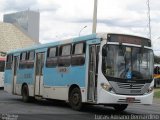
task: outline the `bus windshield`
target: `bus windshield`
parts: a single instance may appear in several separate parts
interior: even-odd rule
[[[139,47],[135,47],[120,45],[105,45],[103,46],[102,55],[102,68],[103,74],[107,77],[112,77],[124,79],[142,79],[140,80],[148,79],[152,79],[153,69],[153,51],[149,49]]]

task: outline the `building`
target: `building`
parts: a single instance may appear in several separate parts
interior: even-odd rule
[[[27,35],[36,42],[39,43],[39,20],[40,16],[39,12],[27,10],[27,11],[18,12],[9,14],[5,14],[3,17],[3,22],[8,23],[14,24],[15,26]]]
[[[19,29],[13,24],[0,22],[0,52],[7,52],[14,49],[22,48],[31,46],[36,44],[38,43],[32,40],[32,39]]]

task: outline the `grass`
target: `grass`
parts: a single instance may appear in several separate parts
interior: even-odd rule
[[[155,90],[154,88],[154,98],[156,98],[160,99],[160,88],[156,88]]]

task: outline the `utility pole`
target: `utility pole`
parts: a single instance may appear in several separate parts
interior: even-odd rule
[[[97,0],[94,0],[94,9],[93,16],[93,20],[92,33],[96,33],[97,21]]]
[[[148,32],[149,36],[150,41],[151,39],[151,24],[150,11],[150,2],[151,1],[147,0],[148,12],[148,26],[149,34]]]

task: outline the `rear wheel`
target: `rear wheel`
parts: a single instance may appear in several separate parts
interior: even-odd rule
[[[116,104],[118,105],[114,105],[114,109],[119,112],[123,111],[127,108],[128,104]]]
[[[80,110],[82,107],[82,99],[80,89],[76,87],[77,88],[74,88],[70,91],[69,96],[69,103],[72,108],[72,109],[76,110]]]
[[[29,95],[28,86],[26,85],[25,84],[22,88],[22,98],[23,102],[29,102]]]

